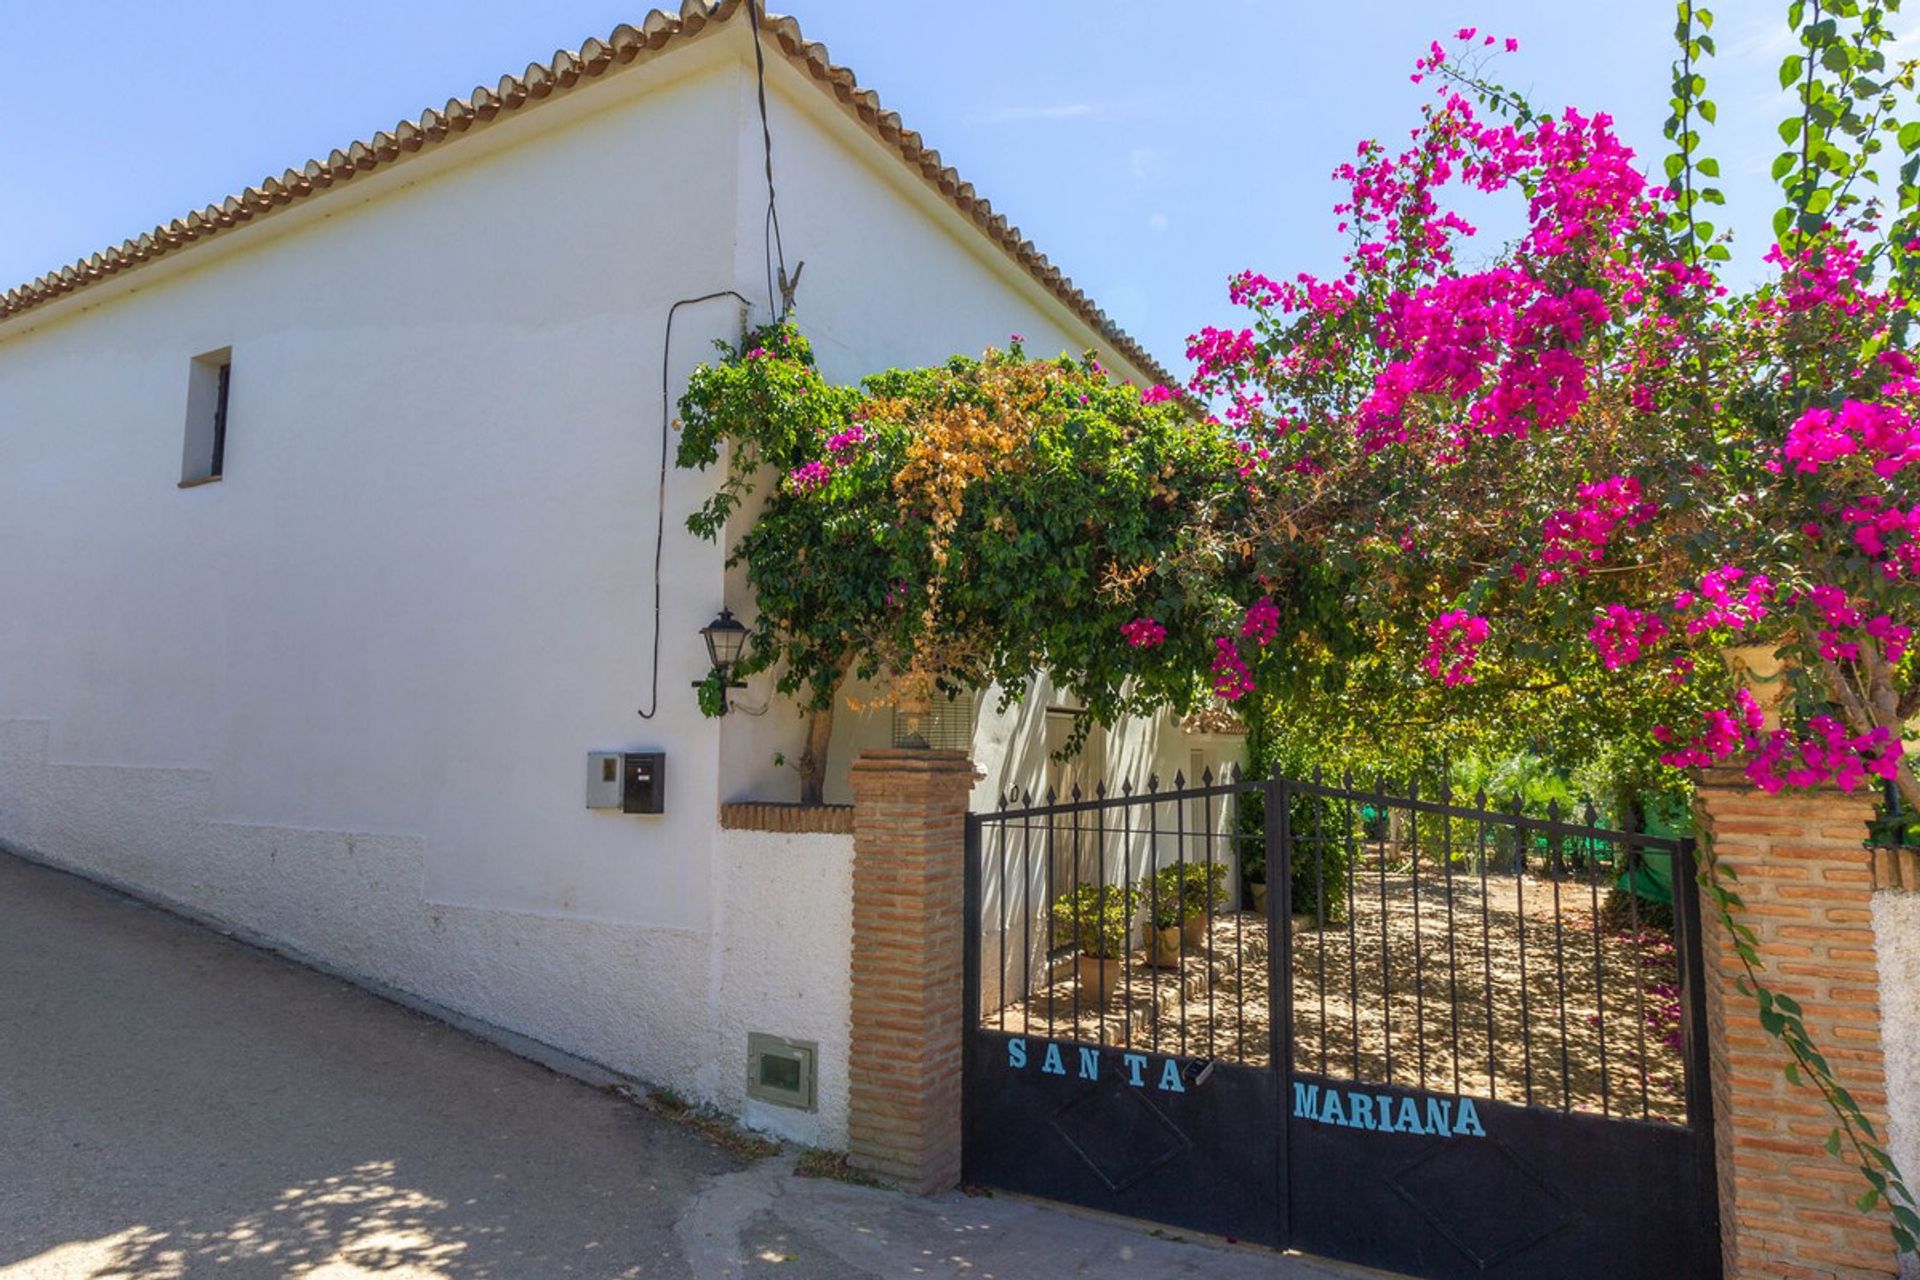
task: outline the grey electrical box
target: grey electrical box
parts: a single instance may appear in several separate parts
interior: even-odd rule
[[[586,805],[589,809],[622,809],[623,784],[621,752],[591,752],[587,759]]]
[[[664,812],[664,752],[647,752],[643,753],[626,753],[623,757],[623,785],[622,810],[630,814],[658,814]]]
[[[810,1111],[816,1110],[815,1069],[818,1045],[813,1042],[798,1041],[763,1033],[749,1033],[746,1094],[752,1098],[783,1106]]]
[[[664,752],[623,753],[617,752],[590,752],[587,758],[586,804],[588,808],[616,810],[634,814],[658,814],[664,812]]]

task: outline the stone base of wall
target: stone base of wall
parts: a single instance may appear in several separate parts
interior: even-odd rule
[[[1881,967],[1880,1000],[1890,1128],[1888,1138],[1889,1150],[1910,1188],[1920,1184],[1920,876],[1905,881],[1905,889],[1879,891],[1873,897],[1872,910]],[[1903,1280],[1920,1280],[1920,1254],[1908,1253],[1901,1258]]]
[[[424,902],[426,840],[418,837],[259,826],[212,819],[212,776],[208,771],[49,763],[47,721],[0,721],[0,848],[103,883],[432,1011],[537,1042],[624,1078],[673,1087],[694,1101],[712,1103],[783,1137],[834,1148],[845,1144],[851,837],[843,834],[733,832],[717,841],[712,929],[699,931]],[[746,1034],[763,1030],[819,1044],[816,1113],[785,1109],[744,1098]]]

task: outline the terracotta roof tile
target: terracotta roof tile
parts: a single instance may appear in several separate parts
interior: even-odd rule
[[[744,0],[685,0],[676,15],[655,9],[637,27],[621,23],[604,39],[587,39],[577,51],[557,50],[549,64],[532,63],[521,76],[504,76],[494,88],[476,87],[465,101],[456,99],[327,155],[196,212],[0,294],[0,324],[46,303],[180,250],[274,210],[313,198],[339,182],[455,140],[476,125],[571,93],[615,66],[626,65],[689,38],[709,25],[744,18]],[[1122,331],[1013,226],[952,169],[869,90],[859,86],[850,70],[833,64],[825,45],[806,41],[793,17],[770,15],[763,30],[767,46],[804,71],[873,136],[896,153],[1053,294],[1132,363],[1153,378],[1171,384],[1174,380],[1138,343]]]

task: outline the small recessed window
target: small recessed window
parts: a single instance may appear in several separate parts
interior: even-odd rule
[[[191,361],[181,480],[182,488],[218,481],[223,476],[228,422],[231,373],[231,349],[201,355]]]

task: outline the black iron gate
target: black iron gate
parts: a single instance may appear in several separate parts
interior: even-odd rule
[[[969,818],[964,1109],[966,1181],[1433,1278],[1478,1276],[1717,1277],[1720,1270],[1691,843],[1597,828],[1592,815],[1534,814],[1339,782],[1244,778],[1232,777],[1008,804]],[[1629,882],[1672,886],[1670,914],[1619,888]]]

